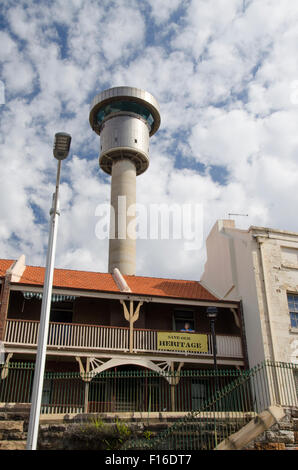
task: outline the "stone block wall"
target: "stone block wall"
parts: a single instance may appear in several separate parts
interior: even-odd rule
[[[107,415],[103,414],[94,416],[94,426],[88,428],[88,423],[92,423],[92,416],[87,414],[78,415],[70,419],[67,415],[62,419],[54,416],[50,417],[43,416],[40,425],[38,449],[43,450],[99,450],[100,445],[104,449],[117,449],[125,437],[121,432],[121,424],[129,428],[131,434],[130,439],[143,439],[146,431],[150,430],[152,437],[172,425],[175,420],[173,416],[156,417],[150,420],[140,417],[132,419],[128,412],[125,416]],[[273,426],[261,435],[244,450],[298,450],[298,408],[286,410],[286,416],[280,423]],[[0,450],[24,450],[26,445],[29,415],[29,407],[25,406],[21,408],[0,409]],[[120,422],[120,430],[116,425]]]
[[[247,447],[246,450],[298,450],[298,408],[294,408],[292,409],[287,409],[285,418],[279,423],[274,425],[270,429],[266,431]]]

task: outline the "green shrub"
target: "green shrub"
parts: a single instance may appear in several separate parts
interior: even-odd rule
[[[143,435],[145,439],[150,440],[153,435],[153,432],[152,432],[148,430],[147,430],[145,431],[144,431]]]

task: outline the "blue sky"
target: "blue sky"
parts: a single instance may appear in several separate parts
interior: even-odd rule
[[[63,163],[60,201],[61,209],[56,259],[56,267],[102,271],[107,271],[107,240],[99,240],[94,233],[97,221],[95,213],[98,204],[109,202],[110,180],[98,167],[99,139],[89,126],[89,106],[94,95],[111,86],[135,86],[151,92],[161,105],[161,128],[150,141],[150,166],[146,173],[137,178],[137,201],[147,206],[151,203],[203,204],[203,240],[217,219],[228,218],[228,213],[249,214],[235,219],[237,226],[246,230],[251,224],[297,231],[298,175],[298,151],[297,82],[298,78],[297,37],[298,3],[292,0],[116,0],[40,0],[2,0],[0,7],[1,18],[0,43],[0,78],[5,88],[5,103],[0,105],[1,200],[0,257],[15,258],[25,253],[27,264],[45,265],[49,212],[55,180],[56,163],[52,156],[53,135],[60,130],[72,134],[71,157]],[[193,251],[186,251],[183,240],[138,240],[137,245],[137,274],[199,280],[206,256],[204,244]]]

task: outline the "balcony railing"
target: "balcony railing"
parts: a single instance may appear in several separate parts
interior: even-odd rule
[[[117,327],[90,325],[67,323],[54,323],[50,322],[49,327],[48,342],[48,346],[59,349],[61,348],[74,349],[109,350],[127,352],[129,351],[129,327]],[[38,339],[39,321],[34,321],[7,319],[6,325],[4,342],[8,345],[36,346]],[[157,330],[134,329],[133,334],[133,352],[152,352],[162,354],[184,354],[197,356],[200,355],[213,355],[211,335],[207,335],[208,345],[208,353],[175,351],[162,351],[157,348]],[[223,335],[216,335],[217,345],[217,357],[243,358],[241,339],[239,336]]]

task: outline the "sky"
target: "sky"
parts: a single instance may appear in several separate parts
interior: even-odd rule
[[[206,260],[205,240],[217,219],[235,218],[237,228],[246,229],[253,225],[298,232],[298,52],[298,2],[289,0],[2,0],[0,6],[0,191],[0,258],[16,259],[22,254],[26,254],[26,264],[45,266],[52,195],[55,189],[56,163],[52,151],[55,132],[63,131],[72,134],[71,155],[62,163],[59,225],[55,267],[62,268],[108,272],[108,240],[100,240],[96,235],[96,207],[110,201],[110,178],[98,166],[100,139],[89,126],[89,109],[93,97],[105,89],[116,86],[130,86],[148,90],[160,103],[161,127],[150,140],[150,164],[148,170],[137,178],[137,202],[147,207],[151,204],[201,205],[202,215],[197,246],[187,250],[185,240],[137,240],[137,275],[200,280]]]

